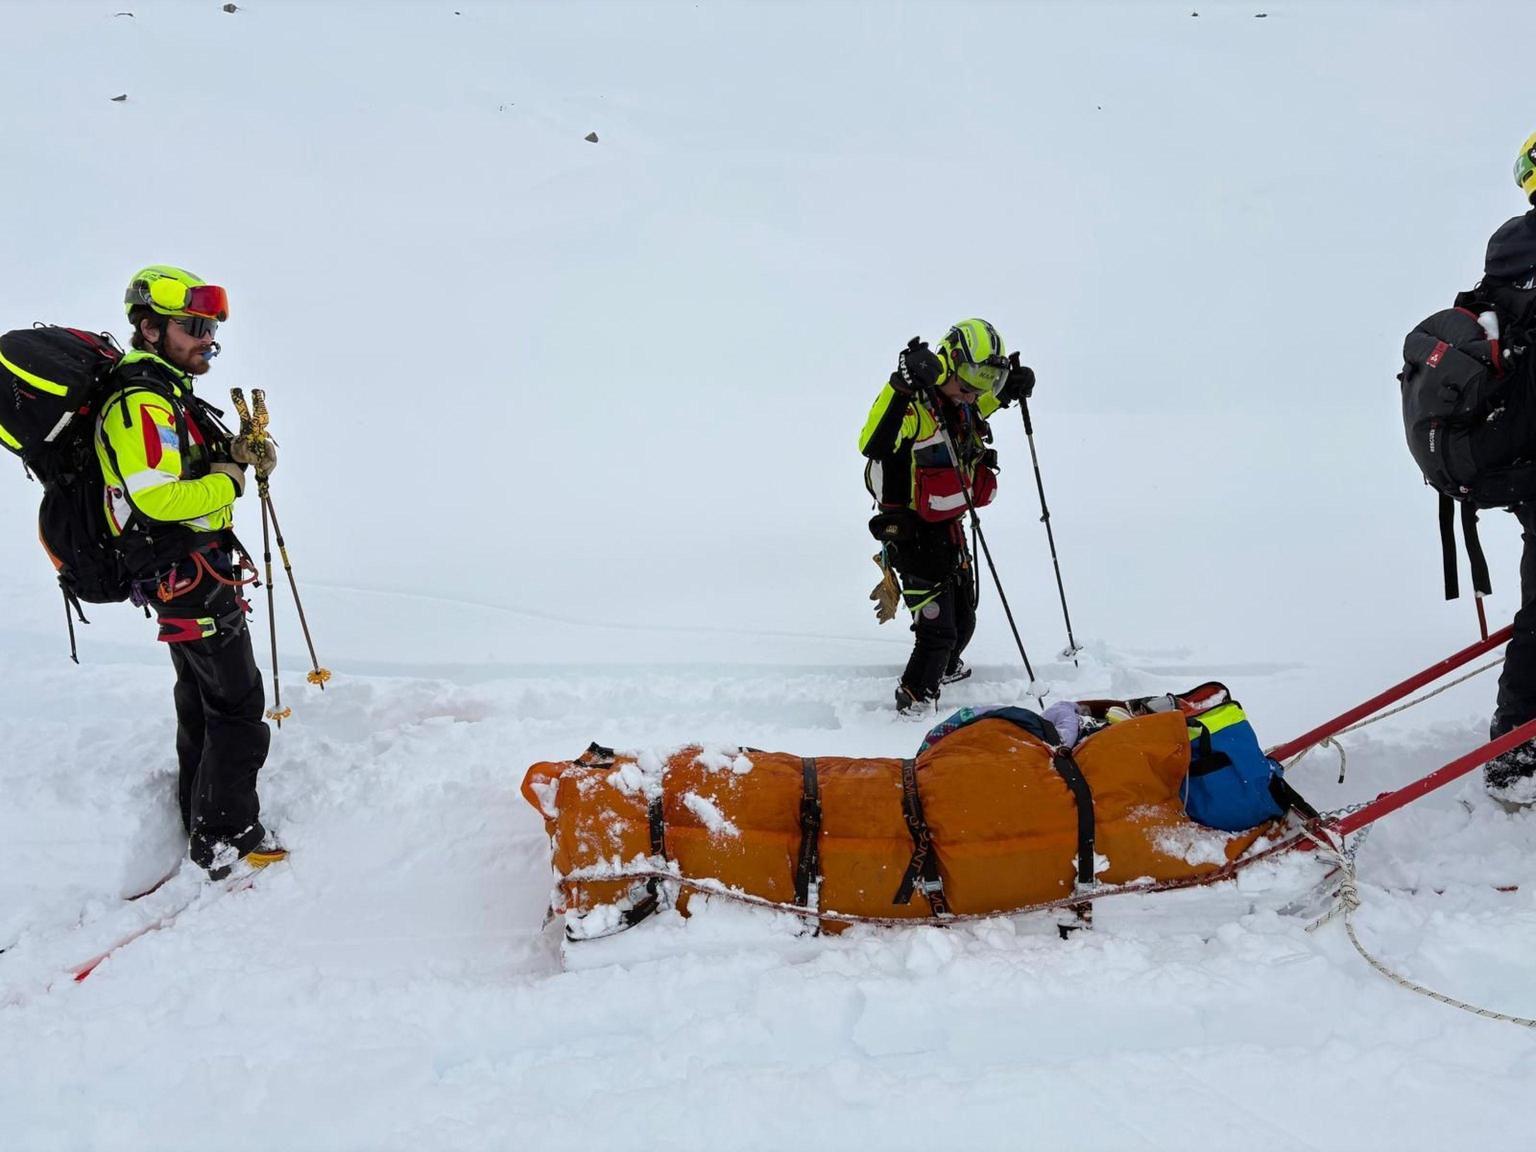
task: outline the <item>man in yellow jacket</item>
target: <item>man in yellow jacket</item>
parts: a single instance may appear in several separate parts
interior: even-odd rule
[[[913,620],[914,648],[894,694],[901,712],[931,711],[942,686],[970,675],[961,657],[975,629],[976,582],[961,523],[969,503],[977,508],[990,502],[997,490],[996,459],[986,418],[1015,400],[1033,394],[1034,373],[1008,354],[996,330],[983,319],[966,319],[948,330],[936,353],[916,338],[899,354],[897,369],[878,393],[860,437],[860,450],[867,459],[866,482],[880,509],[870,528],[884,546],[884,557],[901,577],[901,597]]]
[[[264,693],[246,618],[248,610],[233,532],[233,503],[243,493],[247,464],[268,475],[277,462],[269,443],[260,451],[232,436],[215,410],[194,394],[193,379],[206,373],[219,350],[214,334],[228,315],[227,293],[180,268],[158,265],[144,268],[131,279],[124,306],[134,330],[130,350],[115,369],[108,394],[99,409],[96,449],[103,479],[106,517],[118,551],[134,578],[132,601],[154,611],[175,672],[179,806],[192,860],[219,879],[239,861],[261,868],[287,855],[260,821],[255,779],[267,756],[270,734],[263,717]]]

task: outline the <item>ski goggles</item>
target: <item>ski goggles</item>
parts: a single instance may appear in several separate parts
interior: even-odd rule
[[[185,317],[174,317],[170,319],[191,337],[195,339],[216,335],[219,324],[218,320],[208,317],[194,315]]]
[[[1536,145],[1520,154],[1516,161],[1514,168],[1514,173],[1517,184],[1524,190],[1530,191],[1533,187],[1533,181],[1536,181]]]
[[[128,303],[146,304],[162,312],[181,313],[210,318],[220,321],[227,321],[229,312],[227,294],[223,287],[208,284],[189,286],[167,277],[136,284],[129,294]]]
[[[1000,357],[993,357],[980,364],[959,363],[956,367],[956,372],[963,386],[971,391],[979,393],[996,393],[1006,380],[1011,367],[1006,360]]]

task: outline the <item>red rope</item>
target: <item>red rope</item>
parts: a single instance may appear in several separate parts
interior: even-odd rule
[[[224,577],[209,563],[204,550],[200,549],[191,555],[195,570],[195,576],[191,581],[184,584],[178,582],[175,568],[166,580],[161,582],[157,590],[157,597],[163,602],[167,603],[188,593],[197,588],[205,575],[220,584],[230,587],[243,587],[257,582],[257,573],[254,563],[242,553],[236,557],[235,573],[248,570],[252,573],[248,578],[242,579],[238,576]]]

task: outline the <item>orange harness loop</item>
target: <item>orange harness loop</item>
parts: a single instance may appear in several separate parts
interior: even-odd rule
[[[199,550],[190,555],[197,572],[189,582],[178,582],[176,569],[172,569],[167,578],[159,584],[156,595],[161,601],[167,603],[190,592],[199,586],[205,574],[216,582],[231,587],[242,587],[256,583],[258,578],[256,566],[243,552],[238,554],[234,576],[227,578],[214,569],[206,557],[205,551]],[[243,580],[237,575],[244,570],[252,574]]]

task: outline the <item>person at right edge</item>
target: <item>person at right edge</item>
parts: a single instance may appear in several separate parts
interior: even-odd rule
[[[961,658],[975,630],[976,576],[963,531],[968,499],[977,508],[990,502],[997,489],[997,462],[986,417],[1033,391],[1034,373],[1006,350],[994,326],[974,317],[952,326],[935,352],[916,337],[899,354],[897,368],[875,398],[858,445],[867,459],[866,484],[880,507],[869,528],[881,545],[882,582],[873,594],[882,623],[894,615],[897,600],[891,569],[900,576],[900,600],[912,615],[913,650],[895,690],[896,709],[905,714],[932,712],[944,686],[971,674]]]
[[[244,491],[247,464],[264,477],[276,467],[276,455],[269,444],[256,446],[231,435],[214,409],[193,392],[194,379],[206,373],[220,348],[213,337],[229,313],[226,291],[178,268],[160,265],[143,268],[130,280],[124,306],[133,328],[131,348],[116,367],[99,412],[96,447],[104,484],[105,511],[115,547],[133,578],[132,602],[154,611],[174,669],[179,808],[191,859],[215,880],[227,877],[237,863],[260,869],[288,854],[260,821],[256,782],[270,746],[262,680],[256,664],[248,624],[233,526],[233,503]]]
[[[1489,737],[1493,740],[1536,717],[1536,503],[1527,502],[1512,508],[1522,528],[1523,551],[1520,563],[1521,606],[1513,618],[1513,633],[1506,650]],[[1526,140],[1515,162],[1514,176],[1532,209],[1504,223],[1488,241],[1483,278],[1477,290],[1485,293],[1508,289],[1527,290],[1536,287],[1536,133]],[[1508,804],[1536,804],[1536,741],[1529,741],[1489,761],[1484,767],[1485,787],[1492,797]]]

